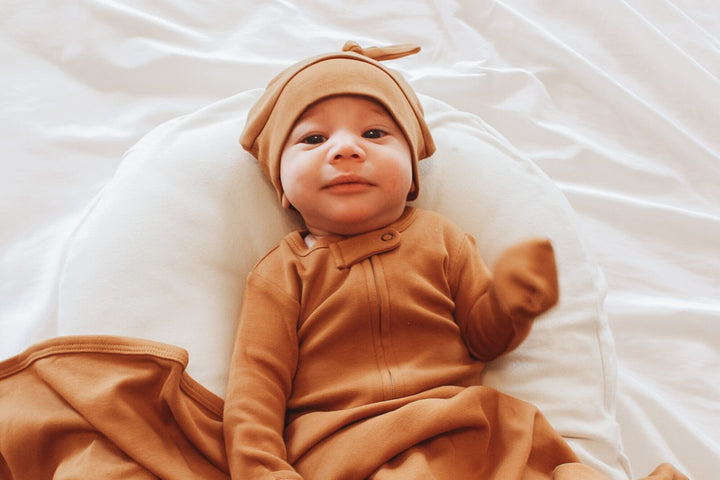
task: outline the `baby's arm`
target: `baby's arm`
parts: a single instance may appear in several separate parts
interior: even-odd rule
[[[251,275],[246,288],[235,341],[232,362],[230,366],[224,413],[224,431],[231,478],[246,480],[302,480],[287,461],[287,454],[283,436],[287,400],[292,390],[292,381],[297,364],[297,350],[296,321],[299,307],[295,301],[261,278]]]
[[[503,253],[496,263],[493,275],[489,276],[488,272],[473,243],[471,249],[465,249],[466,258],[460,271],[457,283],[456,306],[456,319],[462,330],[465,340],[473,356],[486,362],[517,347],[528,335],[534,318],[551,308],[558,301],[558,281],[553,247],[547,239],[534,239],[512,246]]]

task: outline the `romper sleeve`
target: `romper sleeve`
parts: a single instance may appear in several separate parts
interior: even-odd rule
[[[534,319],[558,302],[558,283],[554,252],[550,241],[545,239],[532,239],[513,246],[504,251],[497,261],[492,276],[481,257],[472,238],[468,235],[457,257],[452,263],[456,267],[451,277],[451,284],[455,294],[455,316],[471,354],[482,361],[489,361],[517,347],[528,335]]]
[[[299,309],[299,303],[275,285],[258,275],[251,273],[247,283],[237,329],[229,374],[224,413],[224,433],[231,478],[245,480],[297,480],[302,478],[287,461],[286,447],[283,438],[286,404],[291,392],[293,377],[297,366],[298,346],[296,327]]]

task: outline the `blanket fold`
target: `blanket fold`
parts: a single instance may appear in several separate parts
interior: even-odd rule
[[[173,480],[200,478],[209,480],[229,478],[222,428],[223,400],[192,379],[186,372],[188,353],[179,347],[146,340],[112,336],[60,337],[35,345],[24,352],[0,363],[0,480],[101,478],[106,479],[156,479]],[[573,463],[558,468],[553,476],[558,480],[595,480],[606,478],[581,464]],[[670,465],[662,464],[645,480],[682,480],[687,478]]]
[[[180,348],[153,342],[114,337],[60,337],[37,345],[0,365],[0,479],[62,479],[93,478],[116,479],[184,478],[227,479],[227,465],[222,437],[222,400],[191,379],[186,373],[187,353]]]

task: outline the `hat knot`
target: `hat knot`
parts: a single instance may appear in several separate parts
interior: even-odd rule
[[[347,41],[341,50],[345,52],[350,51],[370,58],[378,61],[395,59],[400,58],[417,53],[421,50],[420,46],[409,44],[401,44],[382,47],[371,47],[363,48],[357,43],[353,41]]]

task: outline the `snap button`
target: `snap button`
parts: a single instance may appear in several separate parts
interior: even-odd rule
[[[386,242],[395,239],[396,236],[395,233],[390,232],[386,232],[381,236],[381,240]]]

